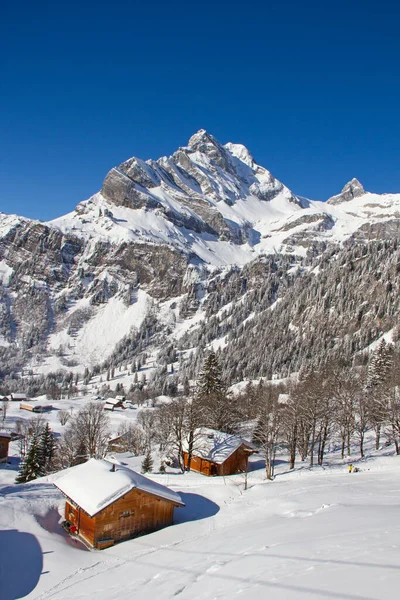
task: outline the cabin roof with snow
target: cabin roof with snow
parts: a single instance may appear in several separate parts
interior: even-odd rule
[[[101,460],[92,458],[88,462],[69,469],[68,473],[55,481],[54,485],[66,496],[92,517],[105,508],[132,490],[136,489],[151,495],[171,502],[177,505],[184,506],[180,496],[168,488],[151,480],[136,472],[126,467],[114,464],[106,460]]]
[[[24,393],[12,393],[11,396],[12,400],[25,400],[27,399],[27,395]]]
[[[121,403],[122,401],[122,397],[117,397],[115,398],[108,398],[105,400],[106,404],[109,404],[115,406]]]
[[[10,433],[4,431],[0,431],[0,438],[6,438],[11,440],[12,437]]]
[[[256,450],[252,444],[237,436],[209,428],[204,427],[194,430],[194,438],[193,455],[197,456],[220,465],[225,462],[239,447],[243,445],[256,452]],[[188,442],[183,443],[183,450],[188,453]]]

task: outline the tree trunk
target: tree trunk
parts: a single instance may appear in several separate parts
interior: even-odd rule
[[[292,471],[293,470],[295,466],[296,452],[296,442],[295,440],[290,444],[289,451],[290,449],[289,460],[289,467]]]
[[[186,470],[189,471],[191,470],[191,463],[193,451],[194,439],[194,432],[192,429],[189,434],[188,449],[188,458]]]
[[[393,437],[393,439],[395,446],[396,455],[399,455],[400,453],[399,443],[398,438],[398,434],[396,431],[395,427],[392,425]]]
[[[315,436],[316,431],[315,430],[316,427],[315,422],[313,424],[311,437],[310,454],[310,467],[313,467],[314,463],[314,454]]]
[[[380,446],[380,441],[381,427],[381,423],[377,424],[375,428],[376,438],[375,445],[375,449],[378,450]]]
[[[346,437],[342,436],[341,453],[341,458],[344,459],[345,445],[345,438]]]
[[[326,424],[323,429],[322,435],[321,438],[318,462],[319,465],[322,466],[326,442],[328,435],[328,427]]]
[[[360,433],[360,457],[363,458],[364,456],[364,432]]]

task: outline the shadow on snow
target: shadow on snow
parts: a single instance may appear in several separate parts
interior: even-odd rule
[[[43,559],[41,547],[38,541],[34,535],[16,530],[8,530],[4,531],[0,531],[0,595],[2,600],[15,600],[24,597],[34,590],[39,580],[43,566]]]
[[[216,503],[200,495],[191,493],[179,492],[183,502],[185,503],[185,506],[175,511],[174,518],[174,523],[176,524],[204,519],[215,515],[219,512],[220,508]]]

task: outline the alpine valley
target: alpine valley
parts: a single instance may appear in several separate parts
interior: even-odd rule
[[[19,371],[34,373],[100,371],[139,361],[147,366],[155,384],[165,385],[166,372],[169,385],[195,377],[207,349],[216,350],[226,379],[231,383],[262,377],[284,377],[306,365],[331,358],[350,362],[383,337],[397,345],[399,337],[400,233],[400,194],[376,194],[365,191],[361,183],[353,178],[339,194],[322,203],[298,196],[256,162],[245,146],[229,143],[223,145],[202,129],[171,156],[153,160],[130,159],[109,171],[100,190],[71,213],[46,223],[6,214],[0,215],[0,340],[1,374],[6,382]]]

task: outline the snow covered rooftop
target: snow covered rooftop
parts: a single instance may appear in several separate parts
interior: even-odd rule
[[[106,404],[109,404],[115,406],[121,403],[122,399],[121,395],[120,397],[112,398],[108,398],[105,400]]]
[[[193,455],[206,459],[217,464],[223,464],[242,444],[256,452],[256,449],[248,442],[237,436],[209,428],[202,427],[195,430],[194,435],[194,440]],[[188,443],[184,443],[184,451],[188,452]]]
[[[10,433],[4,431],[0,431],[0,438],[6,438],[11,439],[11,437],[12,437]]]
[[[66,475],[57,479],[54,485],[65,495],[91,516],[93,516],[126,494],[133,489],[137,489],[141,491],[166,500],[178,505],[184,505],[179,495],[168,488],[149,479],[126,467],[113,464],[106,460],[92,459],[85,463],[71,468]]]

